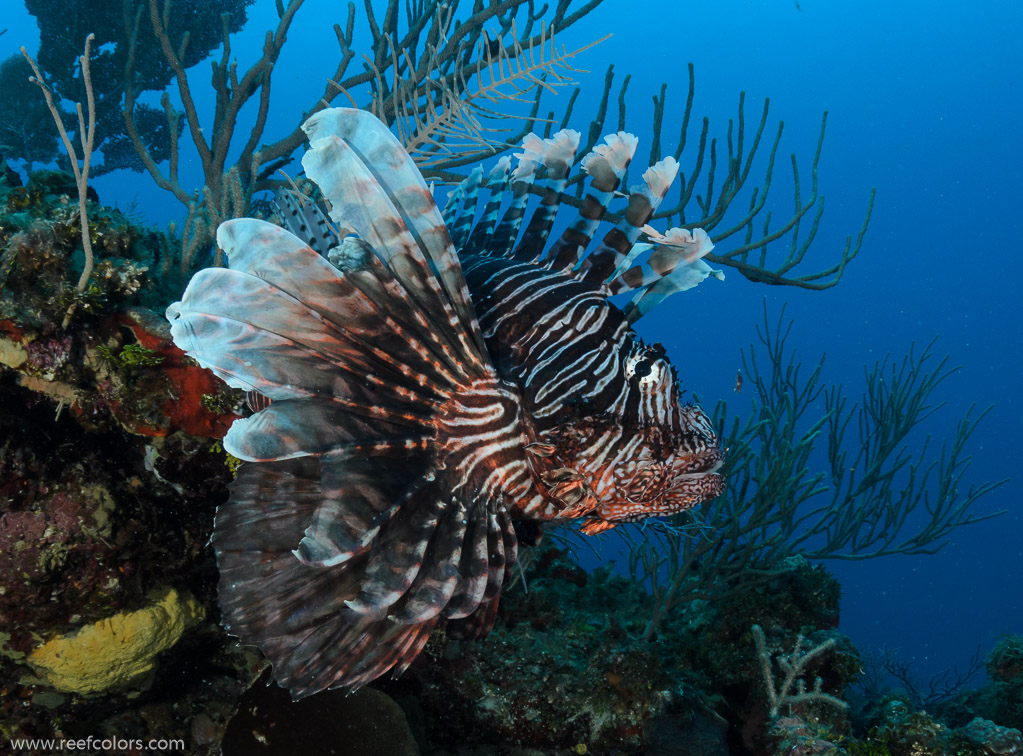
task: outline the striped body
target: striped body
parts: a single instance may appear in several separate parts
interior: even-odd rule
[[[548,430],[563,419],[566,401],[587,402],[610,408],[623,391],[624,375],[621,355],[631,331],[621,314],[590,286],[569,277],[547,271],[532,264],[487,257],[474,257],[463,261],[463,267],[488,351],[500,375],[518,386],[525,409],[539,430]]]
[[[533,519],[556,520],[598,515],[583,526],[584,532],[599,532],[621,522],[674,513],[717,494],[722,481],[716,477],[674,480],[676,476],[714,469],[721,459],[712,426],[699,408],[680,405],[674,372],[660,347],[645,347],[618,308],[607,301],[606,294],[570,276],[529,263],[478,255],[461,260],[486,346],[500,377],[516,386],[527,418],[529,441],[542,451],[527,457],[534,485],[526,497],[514,500],[515,514]]]
[[[252,218],[227,221],[216,235],[231,267],[200,271],[167,314],[176,344],[231,385],[248,391],[254,414],[233,424],[223,447],[244,461],[214,531],[224,626],[271,658],[276,679],[298,698],[328,687],[357,688],[389,670],[398,675],[415,659],[438,622],[462,638],[485,634],[493,623],[502,586],[517,558],[514,518],[553,521],[581,518],[587,534],[692,506],[719,493],[721,453],[715,433],[701,409],[681,403],[675,372],[660,345],[644,346],[631,324],[665,297],[715,274],[699,259],[712,246],[702,230],[673,229],[662,236],[645,226],[678,170],[670,157],[647,170],[642,186],[631,189],[624,220],[587,251],[637,144],[630,134],[611,135],[580,162],[592,182],[577,221],[548,249],[547,242],[579,141],[577,132],[526,138],[517,165],[503,157],[486,177],[477,169],[454,191],[443,215],[413,162],[382,123],[360,110],[319,111],[304,125],[311,147],[302,164],[328,203],[329,220],[317,206],[284,198],[280,207],[296,233]],[[632,289],[638,294],[624,311],[607,302],[608,295]],[[543,199],[525,224],[531,185],[542,188]],[[636,243],[642,232],[657,243],[646,262],[636,262],[645,246]],[[488,198],[476,223],[481,190]]]

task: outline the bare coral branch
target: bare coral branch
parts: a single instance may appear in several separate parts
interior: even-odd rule
[[[782,707],[790,707],[802,704],[826,704],[843,709],[848,708],[848,704],[841,699],[822,690],[823,680],[819,677],[815,678],[813,688],[807,691],[805,679],[811,662],[834,647],[835,641],[831,637],[815,647],[804,650],[805,637],[798,635],[791,655],[779,654],[776,661],[784,676],[779,687],[775,677],[772,655],[768,648],[763,630],[759,625],[753,625],[751,629],[757,653],[765,688],[768,698],[769,716],[773,719],[778,717]]]
[[[76,103],[78,122],[78,134],[82,149],[81,165],[74,145],[67,132],[59,110],[36,62],[27,52],[25,46],[21,47],[21,52],[31,66],[35,75],[32,79],[40,88],[55,122],[70,161],[78,192],[82,244],[85,261],[76,289],[79,294],[84,292],[94,267],[94,259],[90,236],[87,205],[88,201],[88,181],[95,137],[95,103],[90,71],[91,47],[94,37],[91,33],[86,39],[83,53],[79,58],[81,76],[85,88],[87,104],[84,113],[82,103]],[[66,328],[75,308],[74,302],[66,313],[62,326]]]
[[[535,14],[530,0],[506,0],[462,6],[460,0],[429,0],[405,4],[404,15],[397,0],[391,0],[383,7],[366,1],[363,9],[371,37],[363,44],[365,67],[358,73],[348,71],[355,58],[355,5],[349,3],[346,24],[334,26],[341,57],[321,96],[300,119],[331,105],[338,95],[375,112],[402,132],[419,163],[441,172],[501,151],[530,130],[536,119],[539,92],[567,84],[568,61],[587,47],[571,51],[554,48],[554,29],[565,31],[603,1],[593,0],[573,9],[573,0],[562,0],[551,10]],[[283,138],[271,144],[261,144],[271,105],[271,77],[292,23],[305,0],[277,1],[278,27],[266,33],[261,57],[243,73],[231,59],[230,34],[225,20],[221,58],[212,63],[212,84],[216,94],[213,127],[204,130],[184,67],[188,36],[170,38],[171,0],[144,0],[148,14],[124,0],[124,24],[130,46],[126,66],[124,115],[130,140],[152,178],[194,213],[204,214],[203,223],[189,222],[183,228],[206,234],[233,214],[246,214],[253,192],[276,188],[281,182],[274,174],[286,165],[305,139],[299,124]],[[162,100],[169,127],[169,165],[163,169],[148,151],[136,125],[133,68],[140,24],[146,16],[176,81],[182,112],[175,110],[167,93]],[[181,124],[198,150],[205,185],[198,191],[182,185],[177,171]],[[509,116],[498,105],[533,99],[532,108],[522,117],[524,128],[510,139],[503,139],[483,121]],[[256,117],[233,167],[228,164],[242,106],[256,98]],[[182,239],[182,251],[197,247],[188,239]],[[540,32],[531,31],[538,21]]]

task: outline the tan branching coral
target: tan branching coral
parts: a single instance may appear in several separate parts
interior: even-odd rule
[[[835,639],[828,639],[813,648],[805,648],[805,638],[799,634],[791,654],[778,654],[775,660],[784,675],[779,685],[774,673],[772,655],[768,648],[763,629],[758,625],[753,625],[751,629],[768,700],[769,716],[776,719],[783,708],[808,703],[823,703],[843,709],[849,707],[846,702],[822,690],[823,680],[819,677],[815,678],[813,688],[808,690],[804,679],[813,661],[834,647]]]

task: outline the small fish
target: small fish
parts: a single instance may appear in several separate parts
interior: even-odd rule
[[[682,401],[675,370],[660,344],[645,345],[631,325],[665,297],[719,274],[701,259],[713,246],[703,230],[672,229],[662,235],[646,226],[679,169],[672,157],[651,166],[630,193],[623,221],[590,244],[638,143],[625,131],[609,136],[580,162],[591,183],[577,220],[552,245],[547,242],[581,135],[573,130],[526,138],[516,164],[503,157],[484,180],[479,168],[457,187],[442,214],[413,162],[387,128],[369,113],[348,108],[319,111],[304,124],[311,148],[302,160],[307,176],[321,188],[332,222],[300,236],[266,222],[241,218],[221,224],[216,238],[231,267],[201,270],[167,314],[176,344],[231,385],[266,399],[249,403],[259,412],[235,422],[222,442],[226,450],[243,461],[228,502],[217,512],[214,539],[220,573],[219,597],[226,630],[261,648],[273,664],[275,679],[299,698],[333,686],[355,689],[386,673],[401,674],[414,660],[439,622],[463,638],[484,635],[494,623],[502,585],[512,577],[518,549],[516,524],[579,519],[586,534],[688,509],[721,493],[723,453],[711,422],[699,407]],[[545,182],[543,200],[524,225],[530,184]],[[637,292],[623,310],[607,301],[611,294]],[[355,231],[344,238],[329,238],[330,227]],[[309,230],[309,212],[288,213]],[[490,194],[480,214],[476,210],[481,188]],[[650,243],[637,243],[645,227]]]
[[[740,369],[736,375],[736,380],[735,385],[733,389],[735,393],[741,393],[743,382],[743,377]]]

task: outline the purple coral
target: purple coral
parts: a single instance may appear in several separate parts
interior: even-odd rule
[[[49,338],[41,338],[31,341],[25,345],[28,356],[28,363],[46,378],[52,380],[65,365],[70,361],[72,355],[73,339],[69,334],[61,337]]]

